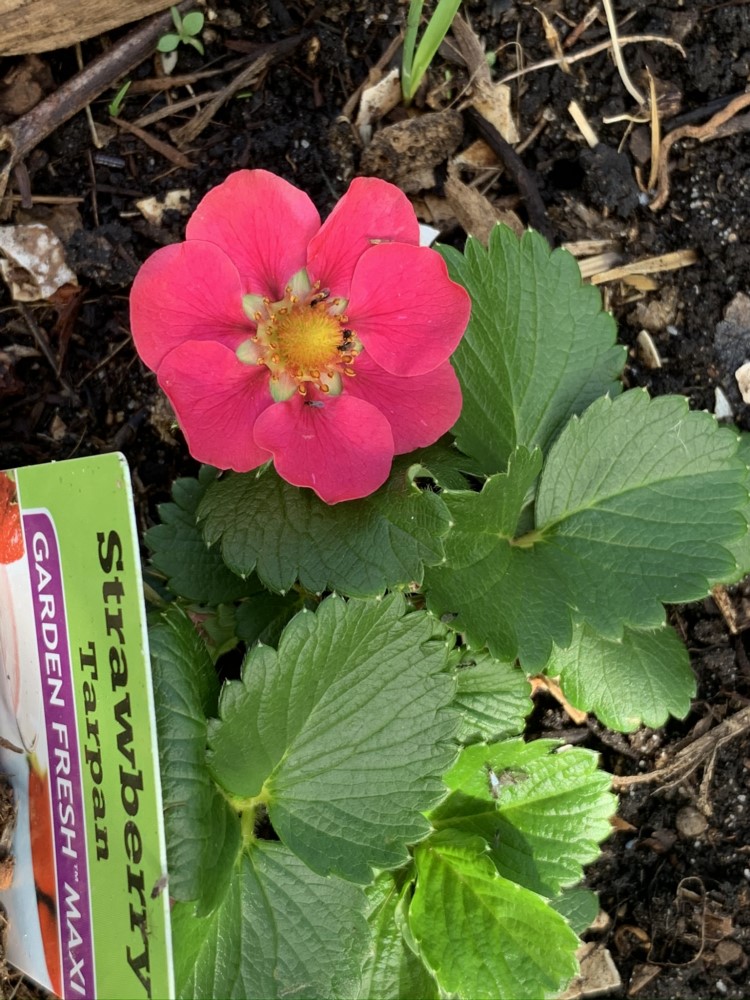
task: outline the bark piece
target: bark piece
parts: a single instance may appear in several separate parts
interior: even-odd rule
[[[120,0],[115,4],[103,4],[98,0],[79,0],[75,3],[62,3],[58,0],[4,0],[2,7],[2,32],[0,36],[0,56],[43,52],[68,46],[168,8],[170,0]]]

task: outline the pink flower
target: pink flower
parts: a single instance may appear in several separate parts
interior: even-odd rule
[[[263,169],[235,172],[203,198],[187,225],[186,242],[157,250],[139,270],[131,294],[131,326],[137,350],[170,399],[194,458],[220,468],[247,472],[273,459],[278,474],[294,485],[310,487],[328,504],[368,496],[387,480],[393,457],[433,443],[456,422],[462,405],[459,384],[448,359],[468,323],[471,303],[465,290],[450,280],[443,259],[433,250],[420,247],[418,223],[407,197],[395,187],[379,179],[356,178],[323,225],[308,195]]]

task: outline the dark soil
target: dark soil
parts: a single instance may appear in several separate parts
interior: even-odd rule
[[[187,152],[193,168],[178,168],[127,131],[116,131],[101,157],[94,146],[85,116],[79,114],[40,145],[27,159],[32,196],[78,197],[73,209],[37,205],[27,213],[14,201],[10,221],[38,219],[64,231],[67,259],[82,287],[65,305],[33,304],[20,309],[0,286],[0,469],[117,449],[126,453],[133,474],[142,528],[148,527],[174,479],[196,469],[158,396],[154,378],[140,363],[129,340],[127,291],[140,263],[158,246],[182,238],[185,217],[168,211],[160,225],[149,224],[134,205],[143,197],[189,188],[188,209],[231,171],[243,167],[271,169],[307,191],[325,215],[361,168],[363,145],[343,109],[402,28],[407,5],[396,0],[317,3],[312,0],[212,0],[205,56],[181,46],[177,73],[222,67],[255,46],[297,39],[257,82],[226,103]],[[688,396],[692,407],[715,410],[715,388],[722,388],[740,428],[750,429],[750,411],[738,393],[733,370],[750,356],[750,333],[739,320],[728,333],[723,313],[738,292],[750,293],[750,142],[747,129],[704,143],[684,139],[671,150],[671,194],[663,212],[653,214],[634,177],[648,147],[647,126],[601,120],[636,110],[607,51],[571,63],[568,74],[555,65],[512,80],[512,108],[522,138],[521,158],[545,206],[547,228],[556,243],[606,238],[618,246],[622,263],[684,249],[698,252],[692,266],[653,275],[653,288],[610,282],[603,290],[631,352],[626,383]],[[717,753],[676,784],[638,783],[622,799],[623,825],[604,846],[604,856],[587,874],[610,921],[601,932],[625,984],[615,997],[680,998],[747,997],[750,942],[750,741],[747,731],[715,749]],[[750,72],[750,6],[746,0],[704,3],[697,0],[615,0],[621,35],[661,35],[680,42],[686,54],[654,41],[625,46],[624,59],[638,87],[648,90],[647,68],[664,96],[662,129],[705,123],[720,106],[746,89]],[[712,600],[673,613],[691,651],[700,691],[690,716],[658,730],[619,736],[592,725],[575,731],[575,741],[602,751],[603,764],[616,775],[645,774],[667,762],[684,741],[750,705],[750,663],[741,592],[729,595],[742,619],[733,633]],[[543,9],[563,43],[591,7],[589,0],[553,0],[537,7],[521,0],[483,0],[463,5],[486,51],[495,52],[494,79],[551,58],[539,9]],[[467,73],[445,49],[415,104],[415,113],[460,106]],[[128,94],[119,115],[130,122],[186,97],[227,85],[238,69],[167,92]],[[495,173],[481,187],[493,203],[529,219],[511,172]],[[73,49],[40,56],[50,90],[78,71]],[[533,721],[540,731],[569,734],[572,723],[554,703],[541,699]],[[585,29],[566,54],[585,50],[610,37],[602,14]],[[601,141],[591,151],[566,109],[576,99]],[[147,129],[163,141],[195,113],[192,109],[168,115]],[[649,368],[635,346],[639,331],[647,328],[664,364]],[[82,43],[84,63],[121,37],[116,33]],[[94,120],[106,127],[112,91],[92,106]],[[137,82],[155,77],[161,71],[151,58],[132,75]],[[448,167],[438,162],[432,195],[441,196]],[[466,235],[455,223],[440,238],[460,246]],[[477,137],[475,125],[464,115],[462,149]],[[24,60],[0,58],[0,79]],[[404,118],[402,106],[380,125]]]

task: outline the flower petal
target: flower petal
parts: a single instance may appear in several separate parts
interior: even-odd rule
[[[348,322],[374,360],[388,371],[398,375],[418,375],[431,371],[446,361],[458,344],[467,326],[471,309],[470,299],[464,288],[450,280],[445,263],[438,253],[430,249],[398,244],[385,244],[373,247],[360,258],[355,269],[347,312]]]
[[[223,343],[232,349],[254,333],[254,327],[242,310],[242,282],[236,267],[222,250],[210,243],[196,241],[189,243],[176,244],[158,249],[143,265],[134,279],[130,300],[130,323],[137,351],[147,366],[155,371],[166,354],[185,341],[211,340]]]
[[[356,178],[325,221],[319,232],[311,239],[308,255],[308,272],[313,280],[319,280],[333,295],[348,298],[353,273],[359,257],[376,243],[391,241],[415,245],[419,244],[419,226],[412,206],[405,194],[392,184],[376,178]]]
[[[419,376],[405,377],[391,374],[374,362],[367,354],[363,353],[355,360],[355,377],[346,379],[346,392],[368,401],[387,417],[391,425],[396,454],[403,454],[434,443],[456,423],[461,412],[462,400],[460,384],[449,360],[430,372]]]
[[[188,240],[206,240],[220,246],[235,263],[246,285],[245,291],[261,295],[278,302],[283,296],[286,285],[295,273],[305,267],[307,245],[320,226],[320,217],[308,195],[281,178],[265,170],[241,170],[229,175],[226,180],[206,194],[199,204],[187,225],[186,234]]]
[[[364,497],[372,493],[386,481],[390,471],[394,450],[391,429],[387,418],[368,402],[349,395],[306,401],[298,394],[290,399],[266,409],[255,423],[255,441],[262,448],[273,453],[276,470],[281,477],[293,485],[312,488],[323,501],[330,504]]]
[[[241,363],[230,349],[218,343],[194,341],[182,344],[166,356],[159,367],[158,381],[172,404],[188,444],[189,451],[196,460],[221,468],[243,472],[258,467],[272,457],[254,441],[253,427],[259,414],[273,403],[268,387],[268,370],[262,366],[248,366]]]

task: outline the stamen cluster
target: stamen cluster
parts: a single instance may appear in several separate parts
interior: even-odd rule
[[[344,313],[348,300],[330,295],[330,290],[320,288],[320,281],[311,284],[304,269],[286,285],[284,298],[276,302],[250,294],[243,297],[243,310],[256,325],[256,334],[237,348],[237,356],[243,363],[264,365],[270,371],[271,393],[275,401],[287,399],[295,391],[306,397],[309,384],[324,394],[340,395],[342,388],[341,375],[354,377],[353,362],[362,349],[353,330],[347,326],[348,318]]]

